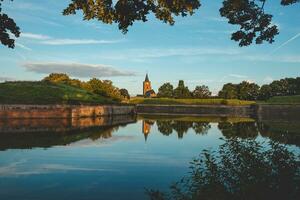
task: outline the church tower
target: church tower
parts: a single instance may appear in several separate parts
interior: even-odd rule
[[[143,83],[143,95],[145,96],[148,91],[152,90],[151,83],[149,80],[148,74],[147,72],[145,79],[145,81]]]

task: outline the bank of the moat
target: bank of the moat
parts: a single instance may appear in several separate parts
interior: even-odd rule
[[[128,105],[124,104],[122,105],[93,105],[89,106],[85,105],[0,105],[0,118],[4,119],[17,118],[71,118],[94,117],[124,115],[143,114],[166,115],[180,115],[203,116],[213,116],[236,117],[268,118],[294,118],[300,119],[300,105],[284,105],[280,104],[276,105],[261,104],[237,106],[225,105],[156,105],[146,104]]]

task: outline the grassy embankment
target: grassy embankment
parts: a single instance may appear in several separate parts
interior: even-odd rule
[[[234,106],[247,105],[251,105],[256,103],[253,101],[247,101],[232,99],[181,99],[161,98],[149,98],[135,97],[130,100],[130,103],[135,104],[152,104],[171,105],[197,105],[230,105]]]
[[[269,104],[300,104],[300,95],[297,95],[293,96],[279,96],[273,97],[268,100],[264,102],[260,102],[258,103]]]
[[[56,84],[45,82],[8,82],[4,83],[0,83],[0,104],[108,104],[115,103],[112,99],[95,94],[87,91],[83,89],[63,84]]]

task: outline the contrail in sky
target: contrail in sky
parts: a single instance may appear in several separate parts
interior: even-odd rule
[[[273,54],[274,53],[280,49],[288,44],[299,37],[300,37],[300,33],[297,34],[282,44],[278,47],[273,50],[269,55]]]

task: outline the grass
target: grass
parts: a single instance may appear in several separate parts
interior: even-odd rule
[[[106,104],[115,103],[112,99],[95,94],[87,91],[83,89],[63,84],[56,84],[44,82],[30,82],[10,82],[0,83],[0,104]]]
[[[135,97],[130,99],[130,103],[135,104],[152,104],[171,105],[230,105],[234,106],[245,105],[251,105],[256,103],[253,101],[247,101],[232,99],[181,99],[161,98],[149,98]]]
[[[300,95],[297,95],[293,96],[279,96],[273,97],[268,100],[264,102],[260,102],[260,103],[275,104],[300,104]]]

